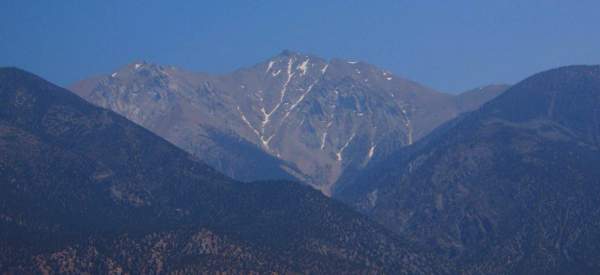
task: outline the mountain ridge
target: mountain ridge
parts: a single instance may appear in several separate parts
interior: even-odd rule
[[[111,111],[94,106],[81,98],[38,77],[18,69],[0,69],[0,196],[3,202],[0,207],[0,271],[11,273],[64,272],[75,273],[131,273],[164,272],[201,273],[205,272],[256,273],[274,272],[327,273],[341,270],[348,273],[369,273],[392,272],[429,274],[447,271],[450,265],[433,265],[434,257],[403,240],[347,207],[324,196],[310,187],[282,181],[241,183],[224,176],[192,156],[138,125]]]
[[[481,94],[469,101],[462,97],[439,93],[420,84],[363,62],[338,59],[325,60],[316,56],[284,51],[270,59],[226,74],[214,76],[184,72],[169,66],[134,64],[128,65],[129,73],[118,72],[101,80],[84,81],[72,86],[73,90],[94,104],[111,109],[148,128],[184,149],[199,156],[222,172],[227,169],[219,163],[226,150],[215,138],[205,137],[206,128],[216,129],[253,144],[265,154],[275,158],[271,167],[279,167],[294,178],[318,189],[329,195],[342,184],[339,180],[345,174],[350,174],[363,168],[373,157],[386,152],[385,148],[409,145],[424,136],[445,121],[463,112],[472,110],[501,91]],[[225,163],[243,162],[249,164],[254,156],[241,156]],[[210,156],[201,156],[208,150],[206,144],[213,144],[217,153]],[[145,66],[154,66],[156,73],[143,73]],[[252,175],[251,170],[237,174]]]
[[[600,187],[598,180],[600,175],[594,164],[600,161],[600,149],[597,140],[600,135],[600,66],[567,66],[536,74],[518,83],[495,99],[485,104],[478,110],[455,119],[411,148],[396,151],[360,176],[363,189],[353,190],[339,196],[399,234],[436,248],[449,259],[465,267],[465,274],[498,273],[556,274],[571,273],[595,273],[597,269],[597,238],[600,227],[598,200],[594,195]]]

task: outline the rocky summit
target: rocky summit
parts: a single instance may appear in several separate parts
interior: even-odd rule
[[[346,182],[338,179],[357,173],[375,157],[381,157],[394,148],[413,144],[438,126],[464,112],[473,110],[503,91],[507,86],[487,87],[456,96],[439,92],[420,84],[363,62],[338,59],[327,60],[286,50],[264,62],[223,75],[193,73],[174,67],[135,62],[108,75],[91,78],[72,85],[71,89],[92,103],[112,110],[145,127],[198,157],[225,174],[240,180],[272,179],[277,178],[300,180],[330,195]]]

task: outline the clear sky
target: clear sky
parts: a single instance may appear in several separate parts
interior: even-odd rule
[[[0,0],[0,66],[17,66],[33,72],[59,84],[66,85],[91,75],[109,72],[138,58],[156,63],[174,65],[195,71],[222,73],[259,62],[279,53],[284,49],[313,54],[326,58],[336,57],[363,60],[442,91],[457,92],[490,83],[513,83],[535,72],[563,65],[600,63],[600,1],[596,0],[542,0],[463,1],[393,0],[333,1],[319,0],[289,1],[282,0],[264,1],[259,0],[235,1],[217,0],[196,1],[56,0]]]

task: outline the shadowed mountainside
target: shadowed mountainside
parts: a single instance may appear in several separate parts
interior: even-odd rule
[[[465,273],[480,274],[596,274],[600,268],[600,199],[597,195],[600,190],[600,72],[600,66],[571,66],[552,70],[535,75],[519,83],[478,110],[452,121],[413,146],[397,151],[365,170],[357,179],[361,187],[338,195],[401,235],[437,249],[465,269]]]
[[[3,67],[0,71],[0,217],[0,272],[17,274],[28,273],[165,273],[176,272],[197,274],[202,272],[259,273],[275,272],[280,273],[437,273],[447,271],[447,266],[384,229],[346,207],[305,186],[284,182],[239,183],[226,177],[157,136],[111,111],[95,107],[73,94],[21,70]]]

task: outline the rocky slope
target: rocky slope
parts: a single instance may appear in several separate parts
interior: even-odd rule
[[[410,145],[444,122],[463,112],[474,109],[498,93],[471,93],[461,96],[454,96],[437,92],[424,86],[365,63],[337,59],[327,60],[314,56],[286,51],[264,62],[222,76],[214,76],[140,62],[129,65],[111,75],[88,79],[71,86],[72,90],[97,105],[111,109],[147,128],[207,162],[228,175],[241,180],[278,178],[285,177],[286,173],[329,194],[339,187],[342,174],[351,174],[361,169],[374,157],[385,153],[387,149]],[[255,159],[262,159],[262,170],[254,170]]]
[[[222,175],[187,153],[111,111],[93,106],[75,95],[21,70],[5,68],[0,70],[0,274],[38,273],[181,274],[213,273],[218,272],[253,274],[274,272],[278,274],[307,273],[331,274],[335,272],[366,274],[395,273],[447,273],[447,266],[346,207],[329,199],[310,187],[284,182],[239,183]]]
[[[533,76],[516,85],[478,110],[450,122],[413,146],[397,151],[368,168],[358,177],[359,187],[338,195],[396,232],[430,246],[441,252],[464,269],[464,273],[485,274],[596,274],[600,268],[600,199],[597,195],[600,187],[600,66],[571,66],[548,71]]]
[[[265,152],[249,141],[241,137],[229,127],[223,127],[240,117],[232,117],[219,104],[215,94],[220,92],[212,90],[208,93],[206,81],[211,78],[202,74],[192,74],[175,68],[135,62],[106,77],[95,77],[78,83],[72,89],[91,102],[114,111],[141,125],[200,158],[211,166],[233,178],[246,181],[273,179],[297,179],[288,172],[294,172],[294,168]]]

